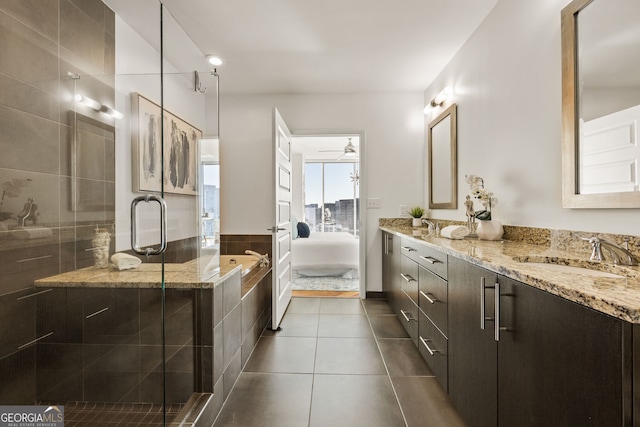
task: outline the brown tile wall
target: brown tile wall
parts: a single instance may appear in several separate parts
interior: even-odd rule
[[[244,254],[247,249],[255,251],[261,254],[268,253],[270,258],[272,257],[272,234],[262,235],[251,235],[223,234],[220,238],[220,251],[222,255],[231,255]]]

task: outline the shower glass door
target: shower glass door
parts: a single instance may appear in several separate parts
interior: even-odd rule
[[[208,75],[210,70],[193,67],[193,54],[204,59],[171,14],[159,0],[63,0],[52,2],[25,0],[0,3],[0,95],[0,320],[0,409],[60,414],[68,424],[96,426],[117,420],[136,421],[143,425],[165,425],[174,420],[194,392],[212,388],[203,379],[208,365],[195,327],[199,295],[194,274],[201,234],[198,201],[198,142],[206,127],[205,94],[194,91],[194,69]],[[138,255],[132,249],[132,244],[149,255]],[[209,78],[210,91],[216,91],[215,82]],[[166,252],[159,253],[166,238]]]

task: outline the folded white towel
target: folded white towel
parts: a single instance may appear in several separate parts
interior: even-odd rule
[[[122,270],[133,269],[137,267],[141,264],[141,260],[134,256],[123,253],[117,253],[111,256],[111,261],[117,270]]]
[[[53,231],[48,228],[17,228],[11,232],[12,237],[18,239],[30,239],[47,238],[53,236]]]
[[[447,226],[442,229],[440,234],[443,237],[456,240],[462,239],[469,234],[469,229],[465,226]]]

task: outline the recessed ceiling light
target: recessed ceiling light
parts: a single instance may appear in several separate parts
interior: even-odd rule
[[[221,58],[217,56],[213,55],[208,55],[206,58],[211,65],[217,66],[222,65],[223,62]]]

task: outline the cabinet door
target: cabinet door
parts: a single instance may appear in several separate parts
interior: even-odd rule
[[[393,265],[393,235],[386,232],[382,232],[382,284],[383,292],[388,299],[391,292],[391,284]]]
[[[622,321],[532,287],[501,276],[499,280],[500,288],[500,332],[498,346],[498,417],[500,426],[567,426],[590,425],[596,426],[631,425],[630,418],[623,415],[623,407],[630,407],[630,402],[623,401],[623,390],[631,385],[625,383],[624,361],[630,362],[632,356],[623,352],[630,349],[630,329]]]
[[[498,345],[494,337],[494,321],[481,317],[483,303],[485,317],[490,318],[494,317],[495,285],[497,278],[496,274],[459,259],[450,257],[448,267],[448,337],[449,357],[448,361],[449,375],[448,386],[451,399],[460,414],[470,426],[497,426],[497,353]]]
[[[400,275],[401,265],[401,238],[390,233],[383,232],[382,252],[383,260],[383,291],[391,307],[397,311],[401,295],[401,279]]]

